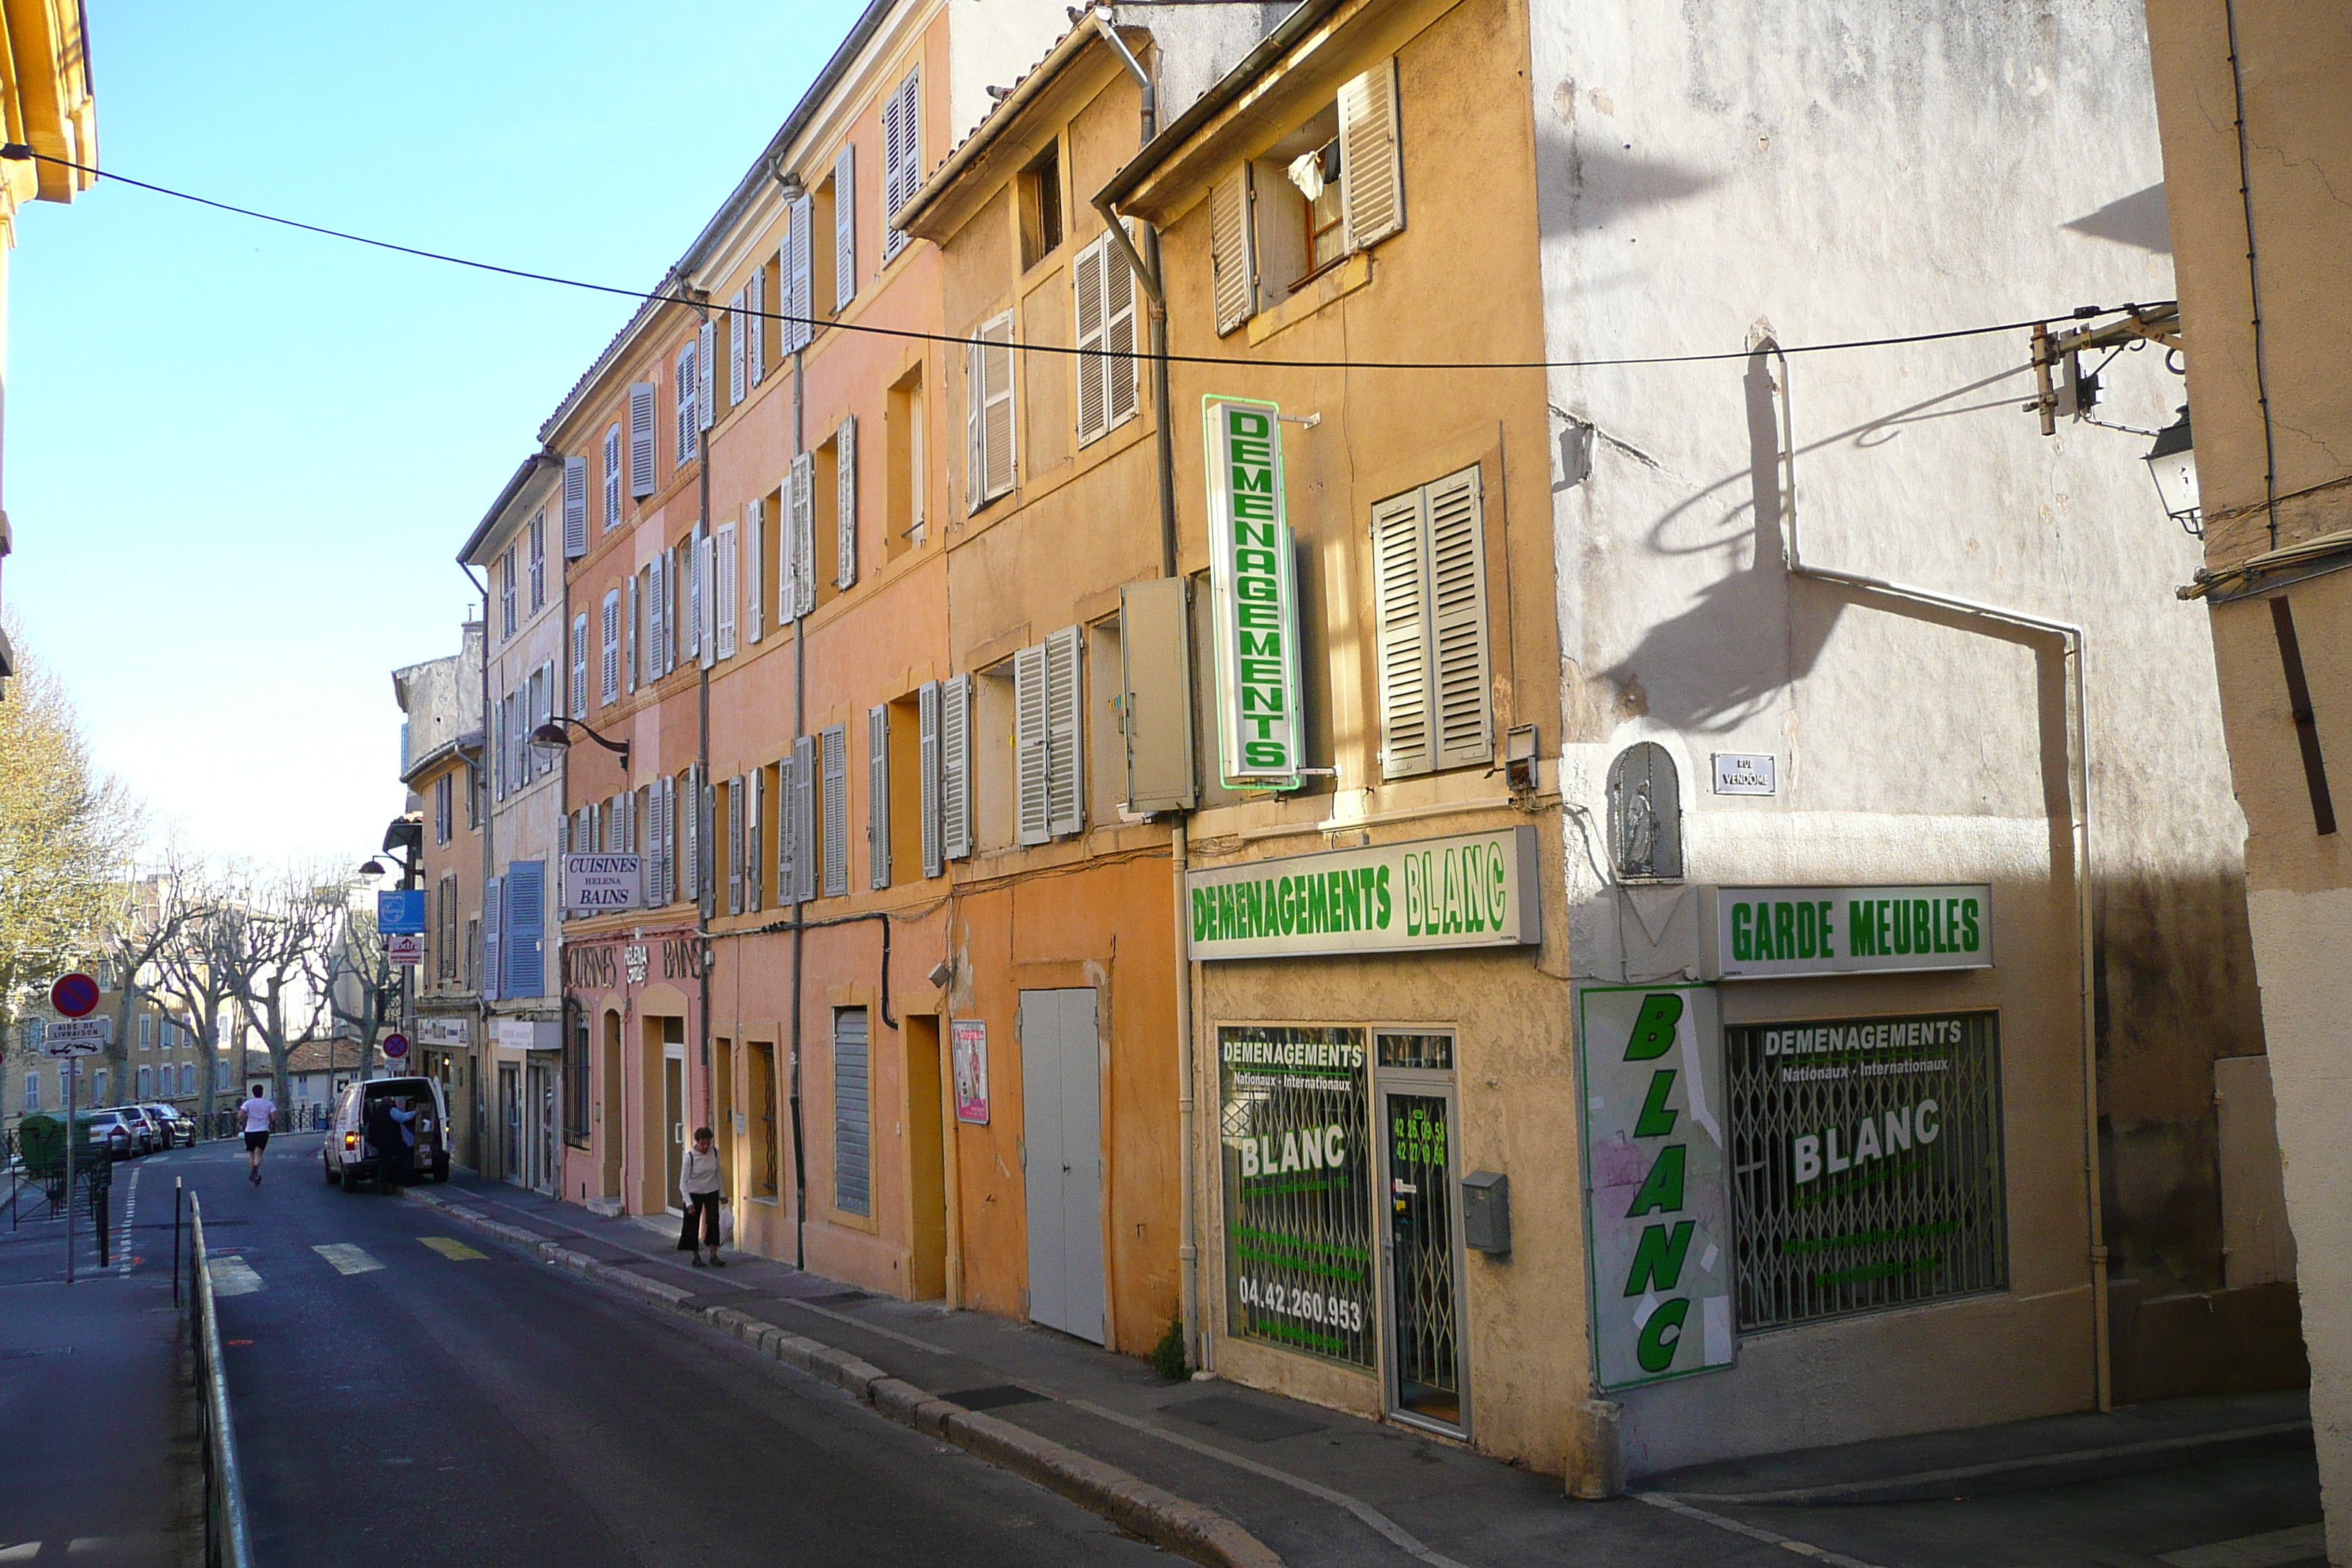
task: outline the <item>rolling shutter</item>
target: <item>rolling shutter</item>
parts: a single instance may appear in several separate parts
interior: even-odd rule
[[[656,488],[655,474],[655,385],[650,383],[633,383],[629,388],[629,453],[628,474],[630,498],[641,499],[652,495]]]
[[[869,796],[866,833],[869,851],[869,887],[886,889],[891,883],[890,787],[887,704],[877,704],[868,710]]]
[[[1437,768],[1486,764],[1493,755],[1487,609],[1483,562],[1484,542],[1481,471],[1475,465],[1426,487],[1426,507],[1430,533],[1432,640],[1434,666],[1434,733]]]
[[[967,858],[971,853],[971,698],[969,675],[956,675],[940,685],[940,853],[943,860]]]
[[[793,762],[793,831],[795,838],[794,892],[796,902],[806,903],[816,898],[817,865],[815,828],[817,784],[817,738],[802,736],[795,740]]]
[[[929,680],[919,688],[918,700],[919,733],[919,783],[922,876],[928,879],[943,874],[941,802],[940,780],[941,695],[940,683]]]
[[[856,421],[854,416],[845,418],[837,431],[835,441],[837,478],[837,569],[835,585],[845,590],[856,583],[858,568]]]
[[[562,552],[565,561],[578,560],[586,554],[588,544],[587,514],[587,458],[581,456],[567,456],[564,460],[562,489]]]
[[[1419,491],[1378,503],[1373,510],[1372,532],[1382,777],[1395,778],[1430,772],[1434,765],[1431,730],[1430,657],[1424,539]]]
[[[1343,209],[1349,249],[1363,249],[1401,230],[1405,223],[1399,133],[1395,61],[1392,58],[1343,84],[1338,95]]]
[[[1043,644],[1021,648],[1013,655],[1015,727],[1015,766],[1018,843],[1026,846],[1045,843],[1052,837],[1050,793],[1051,769],[1047,653]]]
[[[785,246],[785,300],[784,351],[789,354],[805,349],[813,338],[812,228],[814,209],[813,198],[804,195],[792,204]]]
[[[1255,247],[1253,224],[1251,171],[1245,163],[1213,185],[1208,201],[1213,273],[1213,296],[1217,333],[1225,336],[1244,322],[1255,310],[1257,290]]]
[[[823,861],[824,895],[828,897],[845,896],[847,891],[846,759],[845,727],[835,724],[822,731],[823,801],[824,838]]]
[[[920,182],[920,151],[919,73],[918,69],[904,79],[885,106],[885,173],[883,258],[886,263],[896,257],[908,242],[905,233],[891,225],[891,219],[914,196]]]
[[[504,881],[502,878],[490,878],[485,884],[482,923],[482,995],[485,1000],[495,1001],[502,996],[502,913]]]
[[[835,203],[835,311],[845,310],[854,300],[857,291],[856,227],[856,169],[855,144],[845,144],[837,156],[834,179]]]
[[[715,658],[731,658],[737,650],[739,582],[739,542],[737,525],[732,522],[720,525],[713,542],[715,627]]]
[[[852,1213],[865,1215],[871,1213],[870,1083],[869,1015],[865,1007],[835,1008],[833,1050],[835,1115],[835,1207]]]
[[[1049,831],[1055,837],[1079,833],[1083,826],[1083,780],[1081,746],[1083,633],[1073,626],[1050,635],[1044,645],[1045,657]]]
[[[763,636],[762,584],[763,563],[764,500],[755,500],[747,504],[744,516],[745,595],[746,637],[750,643],[758,644]]]
[[[803,452],[794,459],[791,474],[789,520],[792,539],[787,558],[793,618],[808,615],[814,609],[816,591],[814,543],[814,454]]]

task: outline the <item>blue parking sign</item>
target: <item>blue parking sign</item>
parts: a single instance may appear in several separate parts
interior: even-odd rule
[[[380,932],[385,934],[423,934],[426,930],[426,900],[425,891],[421,889],[382,891],[378,893],[377,925]]]

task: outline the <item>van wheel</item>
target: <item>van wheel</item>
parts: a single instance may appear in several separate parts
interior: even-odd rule
[[[341,1177],[339,1170],[322,1161],[322,1169],[327,1184],[336,1186],[341,1184]]]
[[[358,1193],[361,1186],[360,1178],[347,1171],[342,1173],[342,1178],[339,1184],[342,1192],[348,1194]]]

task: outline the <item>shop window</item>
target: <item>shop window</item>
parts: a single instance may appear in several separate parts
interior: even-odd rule
[[[1608,779],[1608,830],[1611,853],[1619,877],[1629,879],[1675,880],[1685,876],[1678,773],[1671,755],[1656,742],[1642,742],[1628,748],[1612,762]]]
[[[589,1025],[584,1016],[574,1016],[566,1030],[563,1067],[563,1133],[566,1143],[585,1149],[589,1143]]]

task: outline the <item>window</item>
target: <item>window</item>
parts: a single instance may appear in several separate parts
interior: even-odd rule
[[[590,1140],[589,1119],[590,1086],[589,1052],[589,1022],[584,1014],[573,1019],[566,1030],[563,1063],[563,1132],[566,1142],[574,1147],[587,1148]]]
[[[678,349],[675,362],[676,467],[682,468],[697,455],[699,426],[697,409],[698,373],[698,343],[691,341]]]
[[[184,1061],[179,1065],[178,1080],[178,1091],[181,1096],[189,1096],[195,1093],[195,1064],[192,1061]]]
[[[501,640],[510,639],[515,636],[518,623],[517,609],[517,550],[510,545],[501,555],[499,569],[500,585]]]
[[[869,1021],[867,1009],[861,1007],[835,1007],[833,1037],[835,1164],[835,1207],[862,1216],[871,1214]]]
[[[1079,251],[1073,264],[1076,310],[1078,391],[1077,437],[1082,447],[1134,417],[1139,404],[1134,281],[1126,252],[1108,231]]]
[[[1679,879],[1684,874],[1678,771],[1670,753],[1656,742],[1642,742],[1628,747],[1612,762],[1607,783],[1609,846],[1615,869],[1621,878],[1641,879]]]
[[[922,543],[925,533],[925,399],[920,366],[911,369],[887,394],[886,419],[886,558],[892,558]]]
[[[911,200],[920,184],[922,171],[919,69],[909,72],[886,103],[884,115],[885,163],[883,220],[885,224]],[[894,226],[886,226],[882,257],[886,265],[903,249],[908,237]]]
[[[601,634],[600,704],[608,707],[617,702],[620,693],[621,592],[616,588],[607,592],[602,602],[600,627]]]
[[[836,897],[847,894],[847,771],[845,726],[835,725],[825,729],[821,735],[824,838],[822,867],[824,896]]]
[[[436,845],[447,845],[452,839],[454,828],[454,802],[456,775],[454,771],[442,773],[436,781],[434,814]]]
[[[153,1070],[152,1067],[142,1065],[136,1069],[136,1098],[142,1100],[152,1099],[154,1093]]]
[[[443,877],[438,884],[436,928],[436,975],[443,982],[454,982],[458,975],[457,932],[457,883],[454,873]]]
[[[778,1194],[782,1143],[778,1103],[775,1043],[753,1040],[750,1045],[749,1073],[750,1119],[752,1135],[751,1195],[773,1198]]]
[[[1481,471],[1475,466],[1374,505],[1371,522],[1383,777],[1391,779],[1492,762],[1493,749]]]
[[[571,629],[570,716],[576,720],[585,720],[588,710],[588,619],[584,611],[574,616]]]
[[[543,510],[532,517],[527,528],[530,583],[530,611],[535,615],[546,604],[546,556],[545,515]]]
[[[623,470],[622,464],[623,427],[616,422],[609,426],[604,437],[603,454],[604,529],[608,531],[617,528],[622,521]]]
[[[1057,141],[1048,145],[1018,178],[1018,196],[1022,247],[1022,264],[1024,270],[1034,268],[1060,246],[1063,239],[1063,207]]]
[[[36,1070],[26,1073],[22,1110],[26,1115],[39,1111],[41,1102],[39,1073]]]
[[[1013,655],[1014,760],[1018,843],[1030,846],[1081,831],[1084,824],[1081,742],[1081,632],[1075,626],[1052,634],[1045,643],[1019,650]]]
[[[468,990],[476,988],[479,983],[483,951],[482,939],[482,921],[478,916],[466,921],[466,942],[464,983]]]
[[[633,383],[629,388],[629,491],[632,499],[642,499],[655,493],[655,403],[656,388],[653,383]]]
[[[1014,486],[1013,353],[1013,316],[1009,311],[984,323],[970,339],[965,358],[967,412],[967,510],[975,512],[993,499],[1009,492]]]

